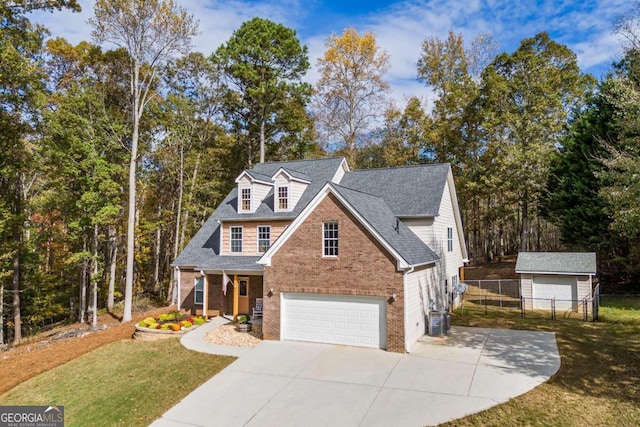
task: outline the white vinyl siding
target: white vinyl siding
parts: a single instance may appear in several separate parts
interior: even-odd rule
[[[239,226],[231,226],[230,229],[230,253],[242,253],[243,249],[243,227]]]
[[[405,275],[406,285],[406,303],[405,308],[407,311],[405,328],[407,349],[409,350],[416,341],[427,332],[427,315],[430,309],[429,303],[432,299],[436,309],[443,308],[445,302],[442,293],[437,291],[437,285],[433,282],[433,278],[436,268],[432,266],[426,266]]]
[[[240,213],[253,213],[266,197],[271,190],[273,186],[265,184],[257,182],[251,182],[248,176],[244,176],[238,183],[237,204],[237,211]],[[249,190],[250,198],[249,209],[243,209],[247,206],[243,206],[243,190]]]
[[[204,302],[204,277],[197,277],[196,279],[195,277],[194,296],[194,303],[198,305],[202,305]]]
[[[297,204],[308,185],[308,184],[295,181],[291,181],[289,187],[289,200],[290,204],[289,209],[292,210]]]

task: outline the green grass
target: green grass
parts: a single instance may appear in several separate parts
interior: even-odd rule
[[[551,331],[555,333],[562,361],[561,368],[550,380],[527,393],[488,410],[447,424],[453,426],[497,426],[512,425],[525,426],[640,426],[640,309],[640,298],[609,299],[604,297],[601,307],[601,313],[606,320],[594,323],[573,319],[521,318],[518,310],[490,311],[487,316],[475,313],[462,315],[454,314],[453,321],[455,325]]]
[[[0,405],[65,405],[65,426],[147,426],[194,389],[235,360],[233,357],[209,355],[185,350],[177,338],[151,342],[121,341],[110,344],[63,365],[37,376],[0,396]]]

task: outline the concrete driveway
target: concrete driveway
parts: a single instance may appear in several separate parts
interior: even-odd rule
[[[412,349],[410,354],[389,353],[381,350],[287,341],[265,341],[249,351],[193,392],[153,423],[153,427],[201,426],[391,426],[414,426],[435,425],[486,409],[523,393],[546,381],[561,366],[554,333],[459,327],[452,327],[448,338],[423,337]]]

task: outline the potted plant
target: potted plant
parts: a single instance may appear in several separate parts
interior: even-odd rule
[[[240,332],[248,332],[252,330],[252,325],[249,320],[248,316],[244,315],[240,315],[239,317],[238,315],[238,321],[237,330]]]

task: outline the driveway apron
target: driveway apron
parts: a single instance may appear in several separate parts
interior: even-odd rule
[[[422,337],[413,347],[410,354],[389,353],[382,350],[289,341],[264,341],[255,348],[241,352],[240,358],[195,390],[153,423],[153,427],[200,426],[390,426],[415,426],[434,425],[484,410],[526,392],[545,381],[559,369],[560,360],[554,333],[479,328],[453,327],[447,338]],[[200,351],[216,352],[214,348],[198,344]]]

